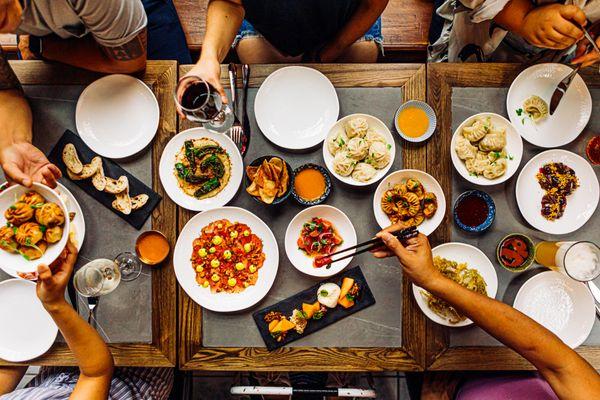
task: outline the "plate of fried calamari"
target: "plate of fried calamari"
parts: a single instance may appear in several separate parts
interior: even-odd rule
[[[248,211],[237,207],[221,207],[197,214],[185,225],[178,238],[173,257],[175,274],[179,283],[189,296],[201,306],[216,312],[229,312],[242,310],[252,306],[266,296],[276,277],[279,260],[279,254],[276,240],[271,230],[260,218]]]
[[[293,170],[282,158],[275,156],[263,156],[253,161],[246,168],[246,192],[258,201],[268,205],[275,205],[283,202],[290,196],[293,185]]]
[[[431,234],[440,224],[443,220],[446,208],[446,201],[443,191],[436,179],[423,171],[406,169],[394,172],[386,177],[378,186],[373,197],[373,208],[376,219],[381,228],[385,228],[393,224],[402,223],[407,226],[417,226],[420,232],[426,235]]]
[[[193,211],[204,211],[225,205],[234,197],[240,185],[243,174],[243,162],[240,154],[234,143],[227,137],[202,128],[193,128],[180,133],[172,138],[166,146],[160,161],[159,171],[161,182],[169,197],[180,206]]]
[[[599,183],[595,172],[591,165],[582,157],[569,151],[558,149],[553,149],[541,153],[532,158],[523,168],[518,178],[516,186],[516,197],[518,206],[524,218],[536,229],[551,234],[566,234],[581,228],[591,217],[594,213],[598,204],[600,193]]]
[[[11,186],[0,193],[0,243],[0,264],[5,267],[9,267],[18,273],[31,273],[37,271],[38,264],[50,264],[60,255],[66,244],[69,236],[70,224],[67,208],[61,197],[53,190],[41,184],[34,183],[31,189],[18,185]]]

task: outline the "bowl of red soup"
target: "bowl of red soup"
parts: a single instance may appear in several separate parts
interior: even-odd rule
[[[459,195],[454,204],[453,215],[456,225],[461,229],[467,232],[474,233],[481,233],[490,228],[495,218],[495,204],[490,195],[485,192],[478,190],[470,190]]]
[[[521,272],[529,268],[534,263],[535,249],[533,241],[528,237],[524,235],[515,233],[506,236],[498,244],[496,252],[497,259],[500,265],[511,272]]]

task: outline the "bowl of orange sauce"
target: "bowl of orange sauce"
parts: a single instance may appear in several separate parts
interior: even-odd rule
[[[321,166],[312,163],[308,163],[299,167],[294,170],[294,184],[292,194],[295,200],[299,203],[306,206],[312,206],[324,202],[329,195],[332,187],[331,178],[327,170]]]
[[[164,261],[167,257],[170,251],[170,245],[165,235],[158,231],[154,230],[144,232],[137,238],[135,248],[137,257],[144,263],[148,265],[157,265]]]
[[[410,100],[401,105],[398,109],[395,115],[395,128],[402,138],[410,142],[423,142],[433,135],[436,127],[437,121],[434,110],[425,102],[414,100]]]

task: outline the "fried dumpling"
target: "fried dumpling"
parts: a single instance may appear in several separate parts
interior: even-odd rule
[[[24,223],[33,219],[35,213],[35,209],[30,206],[29,204],[21,202],[17,202],[9,207],[5,212],[4,216],[9,223],[13,225],[18,226]]]
[[[65,222],[65,216],[63,210],[55,203],[44,203],[40,208],[36,209],[35,214],[36,221],[40,224],[47,227],[51,227],[59,225],[63,225]]]
[[[0,227],[0,249],[12,253],[16,252],[18,245],[15,239],[15,232],[17,228],[13,227],[5,226]]]
[[[33,245],[37,244],[41,240],[42,240],[44,235],[40,225],[34,222],[28,222],[19,226],[15,234],[15,240],[21,245]]]
[[[22,256],[29,260],[35,260],[41,258],[47,250],[47,243],[43,241],[39,241],[36,246],[31,246],[23,245],[19,246],[18,251]]]
[[[526,114],[535,122],[537,122],[549,115],[548,108],[548,104],[540,97],[536,95],[532,95],[523,102],[523,108]]]
[[[44,235],[44,239],[46,242],[51,244],[56,243],[60,241],[63,235],[63,228],[60,226],[53,226],[55,227],[50,227],[45,230]]]
[[[349,120],[344,126],[346,134],[349,138],[359,137],[363,137],[366,135],[368,128],[368,124],[366,119],[362,117],[357,117]]]
[[[19,198],[19,202],[22,202],[32,206],[40,205],[46,202],[45,198],[41,195],[38,193],[34,191],[30,191],[25,193]]]

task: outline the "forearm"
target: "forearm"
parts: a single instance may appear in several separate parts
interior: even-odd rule
[[[62,39],[51,36],[43,38],[42,51],[43,57],[48,60],[55,61],[96,72],[107,73],[125,73],[125,74],[137,72],[143,69],[146,63],[145,38],[143,45],[143,55],[141,49],[138,50],[134,57],[127,55],[120,57],[109,56],[108,52],[113,49],[104,48],[95,41],[90,34],[80,39]],[[135,47],[142,47],[140,44]]]
[[[354,13],[341,30],[337,33],[332,41],[328,45],[333,47],[339,51],[341,51],[360,39],[371,27],[386,8],[388,0],[363,0]]]
[[[514,350],[533,364],[549,383],[559,397],[564,398],[579,394],[583,397],[590,395],[594,388],[600,388],[600,378],[594,369],[581,357],[566,345],[554,334],[527,316],[510,306],[489,297],[473,292],[446,278],[438,278],[427,290],[452,305],[470,319],[477,325],[501,342]]]
[[[32,120],[31,111],[28,103],[24,96],[20,83],[0,49],[0,149],[5,149],[14,142],[25,141],[31,142],[32,132]]]
[[[520,33],[525,17],[534,7],[533,3],[529,0],[511,0],[504,8],[501,12],[496,15],[494,22],[509,31],[518,34]]]
[[[224,0],[211,0],[208,5],[207,11],[206,30],[200,58],[209,58],[216,59],[221,63],[227,55],[244,18],[244,10],[240,2]]]
[[[64,300],[55,305],[45,305],[47,310],[57,325],[67,343],[69,348],[73,353],[76,359],[82,375],[93,378],[106,377],[110,380],[113,368],[113,358],[107,346],[97,332],[79,316],[75,310]]]
[[[28,366],[15,366],[13,367],[0,367],[0,396],[12,392],[17,386],[27,370]]]

